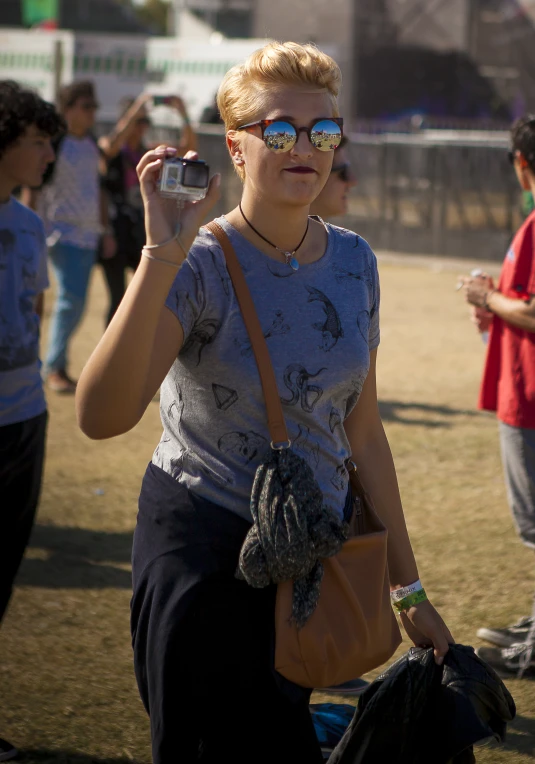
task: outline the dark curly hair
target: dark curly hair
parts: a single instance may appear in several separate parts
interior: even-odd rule
[[[41,131],[49,136],[54,137],[65,129],[64,121],[53,105],[45,101],[33,91],[24,88],[14,81],[6,80],[0,80],[0,156],[23,135],[27,127],[34,125]]]
[[[513,151],[519,151],[526,160],[531,171],[535,173],[535,114],[528,114],[516,120],[513,124],[511,130],[511,146]]]

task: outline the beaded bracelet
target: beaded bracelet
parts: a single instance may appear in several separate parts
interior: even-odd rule
[[[424,589],[423,588],[418,591],[410,594],[404,598],[398,601],[392,603],[394,608],[399,612],[405,611],[418,604],[427,600],[428,598]]]

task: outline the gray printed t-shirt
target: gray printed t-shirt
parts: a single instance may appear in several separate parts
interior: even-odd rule
[[[268,345],[292,447],[308,461],[323,492],[326,503],[342,515],[348,484],[348,475],[344,465],[351,451],[342,425],[358,399],[369,368],[369,354],[379,343],[379,286],[376,259],[368,244],[353,232],[327,224],[328,244],[324,256],[314,263],[302,265],[298,271],[261,253],[223,218],[217,219],[229,236],[246,277]],[[161,387],[161,415],[164,431],[152,461],[195,493],[250,520],[250,494],[256,469],[268,450],[270,441],[265,406],[255,360],[219,243],[206,229],[201,229],[170,291],[165,305],[177,316],[184,330],[184,344]]]

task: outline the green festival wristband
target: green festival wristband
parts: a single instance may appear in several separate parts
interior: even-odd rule
[[[427,600],[428,598],[423,588],[418,591],[410,594],[408,596],[401,600],[393,603],[393,607],[400,612],[407,610],[416,605]]]

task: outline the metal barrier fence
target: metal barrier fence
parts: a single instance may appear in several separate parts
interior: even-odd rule
[[[373,135],[351,134],[349,149],[358,184],[351,192],[348,216],[336,222],[358,232],[376,249],[492,260],[502,260],[522,216],[520,191],[513,171],[507,160],[508,136],[505,132],[469,133],[427,130],[415,135]],[[230,164],[221,127],[201,126],[199,133],[199,155],[210,164],[211,169],[222,173],[222,198],[215,213],[227,211],[238,203],[241,185]],[[154,130],[153,140],[173,140],[165,130]]]

